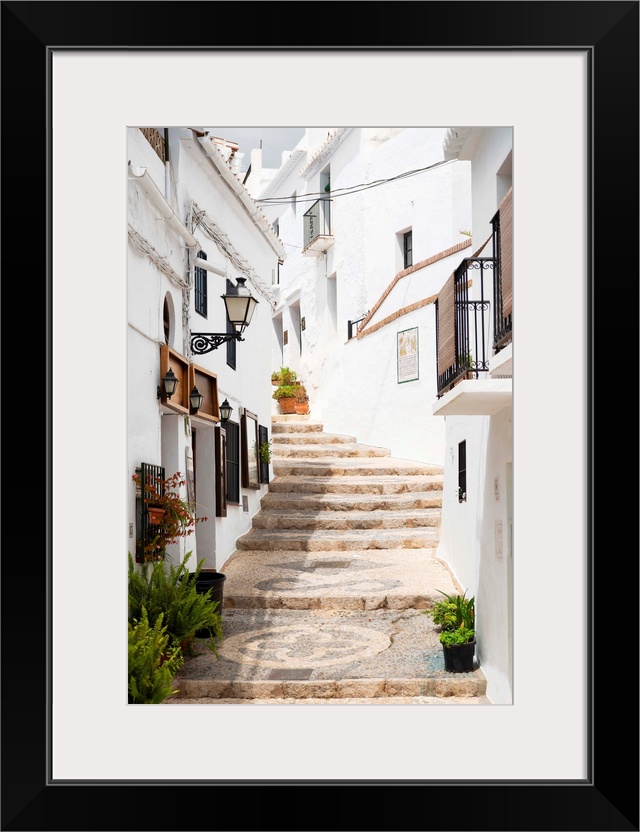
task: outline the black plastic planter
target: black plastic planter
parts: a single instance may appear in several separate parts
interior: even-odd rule
[[[204,595],[210,588],[212,591],[210,596],[212,601],[218,601],[219,605],[217,609],[218,613],[222,614],[223,598],[223,587],[226,576],[214,570],[201,570],[196,581],[197,592]]]
[[[442,644],[443,650],[445,671],[454,673],[469,672],[473,671],[473,661],[476,641],[473,641],[466,644],[453,645],[449,646]]]
[[[226,579],[225,575],[214,570],[209,570],[203,569],[200,572],[196,581],[196,589],[199,594],[204,594],[210,589],[212,590],[210,600],[219,603],[215,611],[222,617],[223,599],[223,586]],[[196,631],[195,636],[199,638],[207,638],[211,635],[208,629],[204,629]],[[190,573],[190,579],[193,580],[194,573]]]

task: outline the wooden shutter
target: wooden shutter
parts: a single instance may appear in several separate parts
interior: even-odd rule
[[[239,437],[240,431],[239,424],[228,420],[225,425],[227,450],[227,503],[240,504],[240,441]]]
[[[451,274],[439,293],[437,306],[438,318],[438,372],[440,376],[455,363],[455,292],[454,287],[455,275]]]
[[[510,188],[500,204],[499,210],[500,214],[500,250],[499,254],[501,266],[502,298],[502,310],[503,318],[508,318],[512,312],[513,237],[512,216],[512,189]]]

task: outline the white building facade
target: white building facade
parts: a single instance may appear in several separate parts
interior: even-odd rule
[[[278,304],[273,318],[272,365],[294,368],[308,390],[311,415],[332,432],[356,434],[359,442],[387,447],[395,457],[443,464],[444,424],[423,407],[435,395],[435,297],[459,259],[459,252],[472,244],[468,232],[471,225],[470,165],[445,160],[443,154],[444,128],[357,128],[309,128],[278,171],[262,170],[259,151],[253,151],[248,187],[278,231],[288,256],[277,277]]]
[[[439,303],[439,396],[432,406],[432,414],[442,416],[446,426],[444,486],[441,533],[438,556],[450,566],[462,586],[476,598],[478,643],[477,655],[488,681],[487,694],[494,704],[512,704],[513,654],[513,554],[512,543],[513,513],[512,335],[512,156],[513,140],[511,128],[451,128],[445,139],[445,157],[472,163],[472,251],[451,282],[443,289]],[[473,353],[473,374],[467,379],[446,356],[446,333],[457,346],[453,353],[468,349]],[[454,366],[453,373],[447,378],[447,369]],[[447,329],[447,320],[455,322]]]
[[[206,567],[220,570],[235,548],[237,538],[248,531],[269,479],[269,466],[260,463],[258,447],[269,436],[272,389],[270,385],[272,313],[276,302],[271,286],[272,275],[286,254],[273,228],[239,179],[228,149],[203,130],[190,128],[129,128],[128,133],[128,408],[127,474],[130,484],[128,507],[128,549],[141,563],[148,521],[132,478],[137,471],[166,478],[180,471],[188,481],[183,497],[196,502],[196,516],[210,518],[196,525],[194,533],[168,548],[173,563],[181,561],[191,551],[191,571],[201,559]],[[221,296],[243,291],[242,284],[257,302],[250,324],[242,334],[243,340],[223,339],[232,333]],[[168,397],[163,380],[170,369],[178,381],[176,392]],[[221,421],[220,404],[226,400],[234,408],[227,422]],[[203,400],[195,410],[189,399],[195,387]]]
[[[512,291],[512,130],[508,128],[311,128],[275,171],[262,170],[260,151],[253,151],[247,186],[277,230],[288,255],[274,280],[278,302],[273,315],[272,369],[287,365],[297,371],[308,389],[312,418],[323,422],[326,431],[355,435],[358,441],[391,449],[391,456],[443,465],[444,475],[441,534],[437,556],[450,567],[461,587],[476,598],[478,640],[477,655],[488,682],[488,696],[494,704],[512,703],[513,590]]]

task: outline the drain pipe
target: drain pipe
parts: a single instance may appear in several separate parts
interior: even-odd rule
[[[195,257],[195,266],[216,274],[223,277],[227,277],[227,272],[226,270],[216,266],[208,261],[203,259],[199,257]]]
[[[162,217],[181,238],[186,242],[187,246],[191,248],[199,246],[197,239],[190,233],[184,224],[175,213],[161,192],[148,174],[147,168],[143,167],[133,167],[129,162],[129,173],[131,179],[140,185],[160,213]]]
[[[169,129],[165,127],[164,130],[164,139],[165,161],[165,198],[170,204],[170,197],[171,191],[170,186],[171,182],[170,177],[170,168],[169,145]]]

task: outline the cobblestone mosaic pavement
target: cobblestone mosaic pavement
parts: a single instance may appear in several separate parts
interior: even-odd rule
[[[194,656],[188,659],[176,677],[175,684],[180,690],[178,698],[229,698],[235,694],[251,699],[350,698],[349,694],[362,698],[382,696],[476,696],[484,694],[481,671],[453,674],[445,672],[437,629],[426,614],[417,610],[330,611],[324,610],[224,610],[224,636],[215,656],[203,640],[197,640]]]

